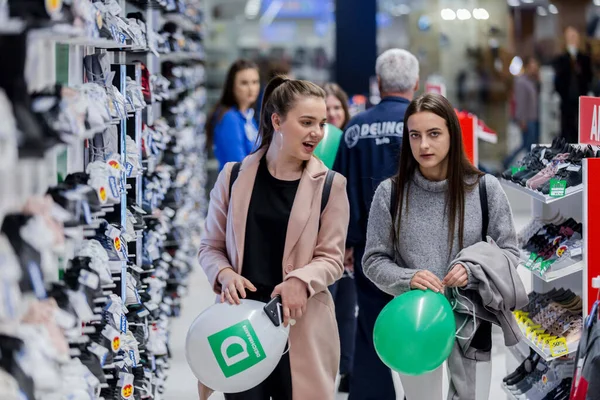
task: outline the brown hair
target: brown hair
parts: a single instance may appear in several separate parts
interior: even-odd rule
[[[344,90],[336,83],[326,83],[323,88],[325,90],[326,96],[330,96],[330,95],[334,96],[341,102],[344,113],[344,120],[342,126],[342,130],[345,128],[350,119],[349,106],[349,102],[348,97]]]
[[[391,210],[392,220],[392,235],[396,244],[400,235],[401,218],[406,188],[406,212],[408,212],[408,196],[412,179],[419,164],[412,154],[408,129],[408,119],[413,115],[420,112],[432,112],[445,120],[450,136],[450,146],[448,156],[448,166],[447,171],[448,189],[446,195],[446,204],[448,220],[450,252],[454,244],[454,234],[456,227],[456,221],[458,216],[458,226],[459,248],[463,248],[465,206],[465,194],[476,186],[480,178],[485,174],[471,164],[464,151],[461,128],[455,110],[446,98],[438,94],[428,93],[418,97],[411,102],[405,113],[401,153],[398,174],[392,178],[392,183],[395,187],[396,199],[392,204],[397,204],[396,208]],[[476,180],[471,185],[464,179],[469,176],[477,176]]]
[[[265,88],[261,110],[259,132],[257,140],[261,143],[260,149],[270,146],[273,139],[274,129],[271,119],[272,114],[277,113],[283,120],[294,106],[298,97],[315,97],[325,99],[325,91],[317,85],[309,81],[290,79],[282,75],[272,79]]]
[[[206,122],[207,148],[211,148],[213,139],[215,126],[219,123],[223,116],[231,107],[240,107],[235,97],[234,89],[235,81],[238,72],[248,69],[254,69],[258,71],[258,66],[252,61],[244,59],[239,59],[231,65],[228,71],[223,91],[221,97],[212,109]]]

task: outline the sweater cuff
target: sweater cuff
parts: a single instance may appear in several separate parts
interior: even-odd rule
[[[473,276],[470,268],[467,264],[461,263],[460,263],[465,269],[467,272],[467,283],[466,287],[463,288],[463,290],[468,290],[475,289],[479,283],[477,279]]]

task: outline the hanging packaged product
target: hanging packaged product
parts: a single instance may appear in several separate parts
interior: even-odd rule
[[[134,385],[133,387],[134,379],[134,375],[128,373],[120,372],[119,375],[119,382],[118,386],[121,387],[121,397],[126,400],[133,398],[134,394]]]
[[[550,197],[557,198],[564,197],[566,193],[567,180],[563,180],[555,179],[554,178],[550,180],[550,194],[549,192]]]

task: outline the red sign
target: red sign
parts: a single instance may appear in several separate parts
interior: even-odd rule
[[[478,166],[478,126],[477,117],[473,114],[461,111],[457,113],[462,133],[463,144],[467,157],[474,166]]]
[[[589,158],[584,160],[584,240],[585,246],[584,253],[585,261],[583,277],[584,309],[585,315],[589,314],[594,303],[598,297],[598,289],[592,288],[592,279],[596,277],[600,276],[600,247],[595,245],[600,244],[600,159]]]
[[[579,99],[579,143],[583,144],[600,145],[600,98],[585,96],[581,96]]]

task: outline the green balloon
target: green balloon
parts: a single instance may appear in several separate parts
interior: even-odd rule
[[[324,137],[314,151],[314,155],[321,159],[326,166],[331,169],[333,166],[342,135],[343,131],[334,126],[330,124],[326,124]]]
[[[435,370],[447,359],[453,348],[455,337],[455,320],[452,308],[444,295],[431,291],[413,290],[397,297],[387,304],[378,317],[375,324],[373,338],[376,351],[383,363],[392,369],[402,374],[409,375],[421,375]]]

